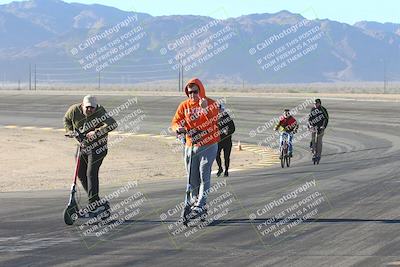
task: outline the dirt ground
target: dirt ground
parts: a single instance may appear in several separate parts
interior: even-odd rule
[[[0,145],[1,152],[0,159],[1,170],[0,179],[1,184],[0,191],[1,192],[60,189],[69,188],[71,184],[74,168],[75,141],[64,137],[63,132],[26,129],[0,129],[0,137],[2,141]],[[177,179],[185,179],[185,171],[182,152],[177,145],[176,141],[162,138],[144,137],[126,137],[116,143],[118,136],[109,136],[109,142],[110,146],[108,154],[103,163],[100,170],[100,186],[115,186],[124,185],[129,181],[159,181]],[[231,160],[231,168],[241,168],[259,163],[262,157],[252,152],[233,150]],[[214,162],[213,169],[217,168]]]

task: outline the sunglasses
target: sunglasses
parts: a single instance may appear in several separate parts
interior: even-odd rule
[[[95,107],[89,106],[84,107],[87,109],[95,109]]]
[[[189,96],[191,94],[197,94],[200,92],[198,90],[194,90],[192,91],[188,91]]]

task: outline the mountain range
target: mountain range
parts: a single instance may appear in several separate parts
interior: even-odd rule
[[[273,14],[253,14],[219,20],[210,17],[189,15],[157,16],[136,12],[129,12],[102,5],[87,5],[56,0],[32,0],[0,5],[0,78],[3,82],[28,81],[29,73],[40,83],[96,83],[99,78],[105,83],[118,84],[172,80],[177,79],[179,74],[178,62],[182,64],[184,77],[197,76],[203,79],[234,83],[243,82],[256,84],[269,83],[298,83],[350,81],[355,82],[391,80],[400,81],[400,24],[361,21],[351,25],[326,19],[306,19],[299,14],[283,11]],[[113,48],[125,44],[117,54],[112,54]],[[87,64],[95,62],[94,67],[87,68]],[[109,63],[100,68],[101,62]],[[107,53],[111,53],[112,57],[107,58]]]

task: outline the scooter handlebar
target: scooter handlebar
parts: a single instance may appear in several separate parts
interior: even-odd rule
[[[75,130],[65,134],[64,136],[70,138],[74,138],[80,143],[82,143],[85,139],[85,137],[83,133],[79,133],[81,132]]]

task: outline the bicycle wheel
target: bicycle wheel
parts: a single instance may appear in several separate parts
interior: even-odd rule
[[[280,157],[281,163],[281,167],[284,168],[285,166],[285,159],[284,148],[283,150],[282,148]]]

